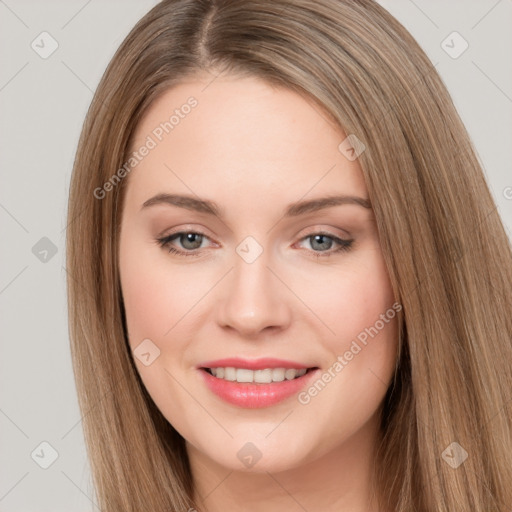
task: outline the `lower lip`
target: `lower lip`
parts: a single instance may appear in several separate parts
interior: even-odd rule
[[[299,378],[266,384],[239,383],[235,381],[229,381],[215,377],[205,370],[200,369],[206,384],[211,391],[225,401],[233,405],[245,408],[262,408],[271,406],[285,400],[300,391],[311,379],[319,370],[310,370],[305,374]]]

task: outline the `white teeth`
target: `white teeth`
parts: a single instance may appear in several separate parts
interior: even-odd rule
[[[254,371],[253,371],[249,369],[237,369],[236,372],[236,381],[239,382],[253,382],[254,380]]]
[[[272,380],[275,382],[280,382],[284,380],[285,378],[285,369],[283,368],[276,368],[272,370]]]
[[[232,367],[228,367],[224,368],[224,379],[230,381],[235,381],[236,379],[236,369]]]
[[[290,380],[294,379],[296,377],[297,371],[298,370],[292,369],[286,369],[285,374],[285,379]]]
[[[261,383],[268,383],[272,382],[273,378],[273,370],[271,369],[265,369],[261,370],[258,370],[254,371],[254,382]]]
[[[291,380],[303,376],[308,370],[304,368],[300,369],[270,368],[258,370],[254,370],[230,367],[220,367],[218,368],[210,368],[212,375],[218,378],[230,381],[236,381],[242,383],[263,383],[280,382],[285,380]]]

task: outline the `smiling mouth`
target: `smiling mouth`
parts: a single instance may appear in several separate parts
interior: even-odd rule
[[[215,368],[200,368],[218,379],[232,382],[254,384],[269,384],[299,379],[308,373],[319,368],[317,367],[296,369],[288,368],[269,368],[254,370],[244,368],[226,367],[219,367]]]

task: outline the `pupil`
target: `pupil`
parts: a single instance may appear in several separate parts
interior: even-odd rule
[[[320,245],[322,245],[322,241],[325,237],[327,240],[327,242],[324,242],[324,246],[319,248],[322,249],[329,249],[332,244],[332,240],[328,237],[325,236],[327,235],[314,235],[313,240],[314,238],[314,241],[312,245],[313,249],[314,244],[319,240],[320,240]],[[325,243],[327,243],[327,247],[325,247]]]
[[[194,233],[188,233],[184,235],[185,238],[183,243],[183,234],[182,237],[182,242],[184,247],[190,249],[195,249],[200,247],[201,243],[201,235]],[[189,242],[192,246],[188,246]],[[194,243],[194,240],[197,236],[197,240],[196,239]],[[197,243],[197,241],[199,239],[199,243]]]

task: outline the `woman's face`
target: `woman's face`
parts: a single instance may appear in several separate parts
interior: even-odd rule
[[[393,375],[397,344],[397,309],[383,259],[372,210],[364,205],[369,197],[357,159],[342,143],[347,136],[328,122],[318,107],[290,90],[273,88],[256,78],[208,77],[183,82],[158,99],[138,125],[132,150],[139,152],[128,178],[122,217],[120,245],[120,274],[130,342],[138,372],[157,407],[186,441],[189,452],[206,461],[236,470],[275,471],[297,467],[350,445],[355,449],[373,437],[378,427],[378,410]],[[205,368],[221,368],[214,377]],[[345,198],[325,203],[325,198]]]

